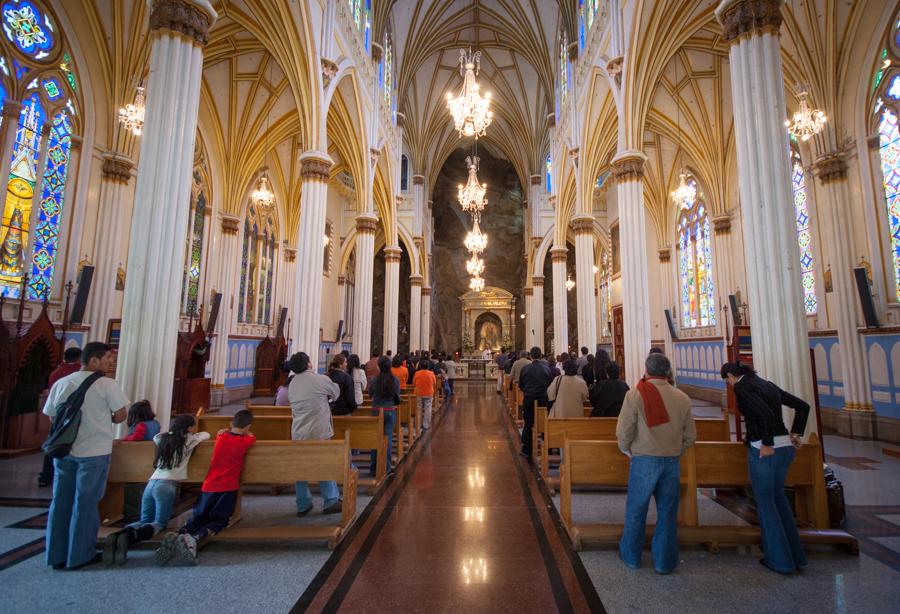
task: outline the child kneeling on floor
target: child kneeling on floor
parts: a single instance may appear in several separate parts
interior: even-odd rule
[[[148,539],[166,527],[171,516],[175,501],[178,483],[186,479],[189,461],[194,450],[198,444],[210,438],[209,432],[193,433],[196,423],[193,416],[186,414],[175,416],[168,431],[154,436],[153,440],[156,445],[156,453],[153,465],[155,469],[143,493],[141,501],[141,515],[140,520],[107,537],[104,544],[103,559],[107,565],[116,564],[123,565],[126,561],[128,548],[134,544]]]
[[[200,498],[194,508],[192,518],[176,533],[168,533],[156,553],[156,564],[165,565],[177,552],[184,561],[196,564],[198,542],[215,535],[227,527],[235,509],[239,492],[241,474],[246,454],[257,439],[249,432],[254,418],[249,410],[240,410],[234,416],[230,429],[223,429],[218,432],[208,472],[202,485]]]

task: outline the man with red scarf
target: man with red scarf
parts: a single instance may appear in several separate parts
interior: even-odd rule
[[[621,560],[631,569],[639,568],[643,548],[647,513],[651,496],[656,500],[657,522],[652,542],[652,552],[654,567],[657,573],[666,574],[673,571],[678,562],[677,518],[680,494],[680,457],[684,450],[695,443],[696,433],[689,397],[671,385],[668,379],[672,368],[669,361],[663,354],[653,353],[646,358],[645,375],[634,389],[627,393],[618,419],[616,433],[620,450],[631,458],[626,509],[625,524],[619,550]]]

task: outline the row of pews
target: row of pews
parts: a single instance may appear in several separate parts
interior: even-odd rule
[[[387,475],[387,438],[384,433],[383,414],[372,415],[371,401],[367,396],[362,404],[351,416],[333,416],[334,436],[331,441],[291,441],[291,407],[246,404],[254,416],[252,431],[258,440],[248,453],[241,479],[241,495],[229,526],[211,540],[231,540],[326,541],[329,548],[334,548],[353,523],[357,512],[357,488],[362,487],[372,496],[385,486]],[[279,526],[255,526],[241,519],[241,496],[247,487],[267,487],[276,493],[282,488],[292,489],[297,481],[319,482],[332,479],[341,486],[343,502],[341,515],[332,523],[327,515],[321,523],[297,523],[293,515]],[[153,471],[155,444],[151,442],[128,442],[116,440],[113,447],[106,492],[100,504],[101,528],[98,538],[102,539],[121,525],[127,485],[146,483]],[[422,420],[412,386],[402,391],[391,454],[395,465],[404,460],[423,433]],[[199,445],[190,459],[187,478],[183,484],[198,485],[205,479],[214,447],[213,440]],[[231,416],[202,414],[198,418],[198,430],[215,434],[221,429],[230,427]],[[378,451],[375,476],[360,476],[354,462],[368,470],[370,450]],[[441,418],[443,399],[437,391],[433,405],[432,427]],[[190,515],[188,511],[170,521],[170,528],[184,525]]]
[[[574,522],[572,509],[574,495],[584,492],[620,492],[628,486],[629,460],[617,447],[615,418],[589,418],[591,407],[585,405],[583,418],[555,418],[548,415],[548,408],[535,405],[533,449],[538,460],[536,471],[551,495],[559,490],[559,511],[562,523],[575,549],[580,551],[585,541],[617,545],[622,533],[623,524],[604,522]],[[735,489],[746,491],[750,488],[746,445],[733,439],[728,418],[724,413],[721,418],[695,419],[698,437],[695,445],[687,449],[681,459],[681,496],[679,512],[679,543],[702,544],[714,551],[723,546],[761,543],[759,527],[706,524],[700,517],[698,507],[698,489]],[[807,443],[798,450],[785,484],[794,491],[796,520],[804,543],[839,545],[854,554],[859,552],[857,540],[844,531],[830,528],[820,439],[813,433]],[[510,418],[520,425],[522,413],[522,394],[517,385],[505,375],[503,392]],[[655,527],[651,525],[647,528],[649,537]]]

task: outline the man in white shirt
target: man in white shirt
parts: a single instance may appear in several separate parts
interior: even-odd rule
[[[76,569],[101,560],[95,546],[100,522],[98,506],[105,490],[114,435],[113,424],[126,420],[126,407],[129,402],[114,379],[103,376],[96,380],[86,391],[81,409],[81,423],[69,455],[54,460],[55,474],[53,493],[46,530],[46,563],[56,569]],[[104,374],[113,367],[114,357],[108,345],[93,341],[84,346],[81,359],[82,369],[57,381],[50,391],[42,413],[54,419],[61,405],[94,373]]]
[[[453,356],[451,353],[444,362],[447,374],[447,378],[449,389],[449,394],[451,397],[454,393],[454,384],[456,377],[456,373],[457,363],[453,360]]]

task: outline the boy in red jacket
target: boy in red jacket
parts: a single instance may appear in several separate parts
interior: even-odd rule
[[[218,432],[209,469],[201,489],[201,495],[193,511],[193,517],[176,533],[168,533],[156,553],[156,564],[164,565],[178,552],[183,560],[195,564],[197,560],[197,545],[200,540],[213,536],[227,527],[236,506],[240,484],[240,478],[246,454],[257,438],[249,432],[253,421],[253,414],[247,410],[240,410],[234,416],[230,430],[224,429]]]

